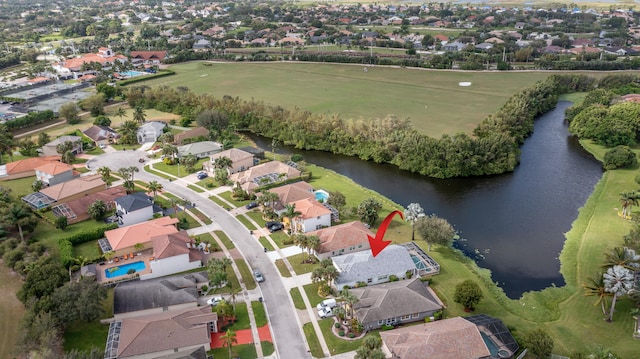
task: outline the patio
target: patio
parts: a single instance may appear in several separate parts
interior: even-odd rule
[[[133,253],[133,258],[124,259],[124,256],[115,257],[109,262],[101,262],[96,265],[96,281],[101,284],[112,282],[121,281],[124,279],[129,279],[134,278],[142,274],[146,274],[151,273],[149,262],[154,259],[152,250],[147,250],[140,253]],[[137,271],[133,274],[126,274],[108,278],[106,275],[106,270],[114,268],[119,268],[135,262],[143,262],[145,268],[141,270]]]

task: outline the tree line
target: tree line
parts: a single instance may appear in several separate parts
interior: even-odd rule
[[[535,118],[555,107],[559,94],[577,91],[588,91],[598,84],[611,80],[606,76],[599,81],[585,75],[551,75],[550,77],[518,91],[495,113],[488,116],[477,126],[472,135],[461,133],[434,138],[420,133],[413,129],[409,121],[392,116],[375,119],[353,118],[345,119],[336,114],[324,114],[312,113],[295,107],[287,109],[255,100],[243,100],[237,97],[226,96],[217,98],[209,94],[197,94],[184,87],[173,88],[166,86],[155,87],[139,86],[128,88],[125,94],[131,107],[142,106],[175,113],[193,120],[203,111],[217,111],[229,120],[224,126],[276,139],[281,143],[301,149],[325,151],[350,156],[356,156],[364,160],[394,164],[401,169],[436,178],[445,178],[499,174],[513,170],[519,162],[519,147],[532,132]]]

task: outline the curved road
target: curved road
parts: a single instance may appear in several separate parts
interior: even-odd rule
[[[265,282],[259,284],[262,292],[273,334],[274,343],[280,359],[288,359],[313,358],[307,351],[303,334],[298,322],[287,291],[279,278],[279,273],[264,252],[262,247],[242,224],[225,210],[206,197],[206,193],[200,194],[190,190],[176,183],[177,181],[172,182],[144,171],[143,167],[149,162],[143,164],[138,162],[139,158],[146,158],[147,153],[140,151],[115,151],[93,158],[87,162],[88,168],[94,170],[103,166],[110,167],[114,173],[118,168],[133,166],[140,168],[140,172],[135,173],[135,178],[145,181],[157,180],[168,191],[186,200],[196,204],[196,208],[207,215],[220,226],[243,255],[251,269],[258,269],[265,275]]]

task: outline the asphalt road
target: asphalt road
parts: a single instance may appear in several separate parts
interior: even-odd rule
[[[157,180],[168,191],[177,196],[196,204],[196,208],[207,215],[221,227],[245,258],[251,269],[259,269],[265,277],[265,281],[259,284],[265,303],[272,331],[275,346],[281,359],[291,359],[312,358],[305,345],[305,339],[296,319],[296,315],[290,301],[288,292],[280,280],[279,273],[274,265],[265,254],[262,246],[251,235],[245,227],[225,210],[209,199],[178,184],[145,172],[142,168],[149,162],[141,163],[137,162],[141,158],[146,158],[146,152],[128,150],[108,153],[91,159],[87,163],[91,170],[95,170],[100,167],[107,166],[114,172],[119,168],[133,166],[140,168],[140,172],[134,174],[134,178],[146,181]]]

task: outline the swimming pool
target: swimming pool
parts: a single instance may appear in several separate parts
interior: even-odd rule
[[[125,264],[111,268],[105,269],[105,276],[108,278],[112,278],[122,276],[127,274],[130,269],[134,269],[136,273],[146,268],[146,267],[143,261],[134,262]]]
[[[428,272],[431,271],[431,268],[427,267],[423,261],[418,257],[412,254],[410,254],[410,256],[413,261],[415,265],[418,270],[424,270]]]
[[[325,203],[328,199],[329,197],[329,193],[323,190],[317,190],[313,193],[315,194],[315,199],[319,202]]]
[[[145,75],[148,73],[143,72],[128,70],[129,71],[120,72],[120,75],[125,76],[130,78],[132,77],[136,77]]]

